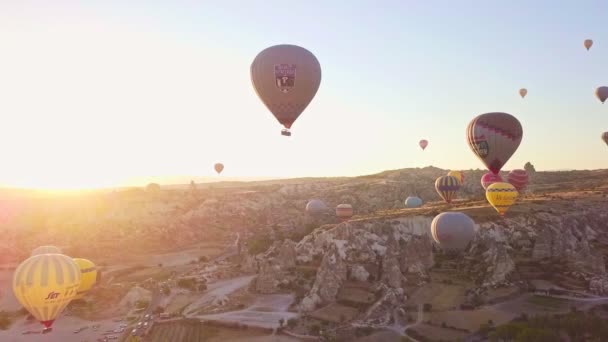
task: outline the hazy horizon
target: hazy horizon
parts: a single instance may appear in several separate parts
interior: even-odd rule
[[[388,170],[432,165],[445,169],[475,169],[484,167],[465,142],[465,128],[471,119],[482,112],[503,111],[517,116],[525,129],[521,145],[504,169],[522,168],[528,160],[539,170],[608,168],[606,145],[599,138],[608,128],[608,110],[593,95],[594,88],[608,84],[608,34],[603,13],[608,10],[607,2],[585,1],[556,5],[550,1],[494,3],[444,1],[429,3],[394,1],[353,1],[347,6],[316,1],[289,4],[275,0],[256,4],[233,0],[215,4],[190,2],[129,5],[116,1],[84,4],[70,1],[38,2],[7,1],[0,4],[0,111],[4,118],[0,140],[3,152],[0,188],[72,189],[113,188],[157,182],[162,184],[177,178],[215,177],[214,162],[225,163],[222,179],[360,176]],[[323,76],[318,94],[293,126],[293,140],[280,136],[280,126],[255,94],[249,78],[249,65],[260,50],[278,43],[296,44],[311,50],[320,61]],[[589,52],[582,45],[587,37],[595,41]],[[425,152],[417,146],[420,139],[430,140]],[[529,92],[522,100],[517,91],[524,86]]]

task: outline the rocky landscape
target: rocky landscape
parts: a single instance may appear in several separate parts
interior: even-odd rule
[[[246,294],[239,292],[240,297],[279,294],[296,295],[290,310],[303,317],[288,328],[300,334],[320,334],[312,328],[318,322],[327,330],[353,337],[362,327],[400,331],[415,319],[418,307],[425,306],[424,326],[432,326],[437,317],[461,334],[474,332],[479,327],[450,321],[449,314],[462,315],[465,309],[474,314],[539,290],[561,291],[559,295],[594,299],[608,295],[608,170],[555,172],[536,172],[531,175],[530,186],[503,219],[487,203],[479,180],[484,171],[478,170],[464,171],[465,180],[457,201],[450,205],[443,203],[434,188],[434,180],[448,171],[429,167],[389,171],[374,175],[351,178],[311,179],[190,185],[167,188],[154,186],[57,198],[53,197],[4,194],[2,205],[10,210],[0,223],[3,239],[0,245],[2,264],[13,265],[38,244],[52,244],[60,246],[73,255],[80,255],[111,266],[124,259],[136,265],[139,255],[184,250],[197,243],[231,244],[237,235],[238,252],[229,259],[225,273],[255,275]],[[444,211],[462,211],[476,222],[476,237],[463,253],[445,253],[433,241],[428,230],[433,217]],[[332,210],[313,218],[303,210],[310,198],[322,199],[331,209],[340,203],[351,203],[356,214],[350,221],[339,223]],[[486,321],[506,322],[527,309],[523,308],[482,314]],[[404,209],[403,200],[411,195],[419,196],[426,202],[420,209]],[[190,266],[188,273],[197,274],[208,267]],[[542,289],[537,288],[540,280],[547,285]],[[181,297],[196,298],[195,293]]]

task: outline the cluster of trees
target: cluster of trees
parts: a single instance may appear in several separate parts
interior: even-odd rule
[[[565,315],[539,316],[528,318],[524,315],[516,321],[498,327],[488,335],[491,341],[526,341],[551,342],[560,340],[560,334],[567,334],[572,341],[594,340],[603,341],[608,341],[608,326],[605,320],[591,313],[573,311]]]

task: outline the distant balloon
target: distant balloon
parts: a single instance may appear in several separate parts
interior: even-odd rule
[[[496,183],[503,182],[502,178],[499,174],[495,174],[491,172],[487,172],[489,173],[484,174],[481,179],[481,184],[485,191],[492,184]]]
[[[407,197],[405,201],[405,206],[408,208],[417,208],[423,205],[423,201],[418,197],[413,196],[415,197],[409,196],[411,197]]]
[[[528,174],[526,170],[520,169],[515,169],[511,171],[510,171],[507,178],[509,183],[512,184],[520,193],[527,186],[528,182]]]
[[[435,185],[436,189],[439,194],[447,203],[451,203],[452,199],[456,197],[456,193],[460,188],[460,182],[457,178],[450,176],[443,176],[436,179]]]
[[[45,326],[45,331],[49,330],[56,318],[76,295],[81,279],[80,272],[75,262],[69,257],[59,254],[39,254],[31,257],[21,263],[17,268],[13,277],[13,291],[17,299],[30,314]]]
[[[587,50],[588,50],[592,47],[593,43],[594,42],[590,39],[587,39],[584,41],[584,45]]]
[[[31,252],[31,256],[33,256],[43,254],[62,254],[62,253],[61,249],[55,246],[49,245],[45,245],[47,246],[41,246],[36,248]]]
[[[304,48],[293,45],[277,45],[265,49],[257,55],[251,65],[250,71],[252,83],[258,96],[275,117],[284,127],[282,134],[287,136],[291,135],[290,129],[293,124],[313,99],[320,85],[321,79],[321,68],[318,60],[312,53]]]
[[[425,149],[428,145],[428,141],[423,139],[419,141],[419,145],[424,151]]]
[[[97,281],[97,273],[98,273],[96,265],[92,261],[85,259],[77,258],[72,259],[77,265],[81,274],[81,282],[76,295],[73,299],[80,299],[84,297],[93,287]]]
[[[216,163],[214,166],[215,171],[220,175],[224,168],[224,165],[221,163]]]
[[[339,204],[336,208],[336,214],[341,221],[346,221],[350,219],[353,215],[353,210],[352,205],[348,204]]]
[[[309,214],[313,215],[317,215],[322,213],[327,210],[327,206],[326,205],[323,201],[317,199],[313,199],[308,202],[306,206],[306,210]]]
[[[520,96],[523,98],[525,97],[527,93],[527,89],[525,88],[521,88],[519,91]]]
[[[608,99],[608,86],[601,86],[597,88],[595,92],[596,97],[603,103]]]
[[[486,191],[486,197],[488,201],[496,210],[502,217],[506,212],[515,202],[518,196],[518,193],[514,186],[509,183],[500,182],[502,183],[495,183],[489,186]]]
[[[464,173],[461,171],[453,171],[455,170],[448,172],[448,176],[452,176],[456,178],[460,181],[461,185],[464,184]]]
[[[431,233],[433,240],[440,245],[442,249],[460,251],[464,250],[475,237],[475,223],[470,217],[460,212],[445,212],[436,216],[431,223]]]
[[[602,135],[602,139],[608,146],[608,132],[604,132]]]
[[[486,166],[489,170],[498,175],[498,173],[514,153],[520,144],[523,136],[523,130],[519,121],[513,116],[507,113],[494,112],[480,115],[473,119],[469,124],[467,130],[467,139],[471,149]]]

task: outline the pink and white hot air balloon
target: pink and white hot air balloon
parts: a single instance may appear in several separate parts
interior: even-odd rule
[[[507,178],[508,182],[514,186],[518,192],[521,192],[527,186],[528,182],[528,175],[527,171],[520,169],[515,169],[511,171],[510,171]]]
[[[424,151],[425,149],[428,145],[428,141],[424,139],[422,140],[420,140],[419,145]]]
[[[502,178],[499,174],[495,174],[491,172],[487,172],[489,173],[484,174],[481,179],[481,184],[485,191],[492,184],[502,182]]]

